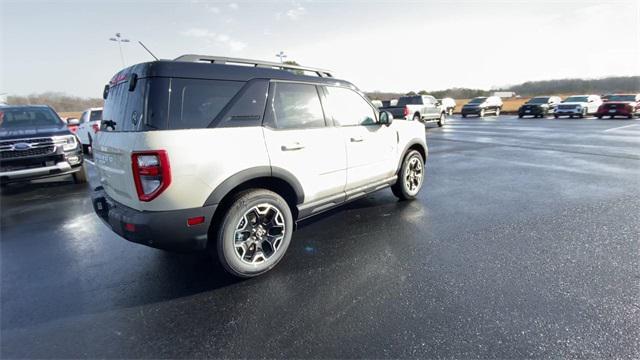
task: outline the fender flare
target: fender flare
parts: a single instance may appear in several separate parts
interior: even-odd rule
[[[206,200],[203,206],[207,206],[217,204],[236,187],[246,182],[254,179],[266,177],[279,179],[287,183],[295,192],[297,204],[300,204],[304,202],[304,192],[300,183],[296,177],[288,171],[278,167],[262,166],[257,166],[243,170],[229,177],[216,187]]]
[[[423,161],[427,162],[426,161],[428,156],[428,149],[425,143],[422,142],[417,139],[414,139],[407,144],[401,153],[401,157],[399,159],[398,164],[396,169],[396,173],[400,170],[406,154],[411,147],[415,145],[418,145],[423,149],[424,153],[424,157]]]

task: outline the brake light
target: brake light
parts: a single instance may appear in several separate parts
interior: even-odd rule
[[[403,110],[403,116],[405,116],[405,117],[409,115],[409,109],[406,105]]]
[[[140,201],[148,202],[154,199],[162,193],[171,183],[171,171],[167,153],[163,150],[152,151],[136,152],[132,154],[132,164],[133,176],[136,187],[137,194]]]
[[[94,133],[97,133],[100,129],[100,125],[96,123],[93,123],[92,126]]]

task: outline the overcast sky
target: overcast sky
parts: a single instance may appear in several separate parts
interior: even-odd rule
[[[99,97],[105,84],[122,66],[117,44],[108,40],[116,31],[135,42],[122,45],[127,65],[152,59],[135,41],[142,40],[158,57],[170,59],[186,53],[210,54],[277,61],[275,54],[282,50],[293,60],[305,65],[332,69],[336,76],[351,81],[364,90],[404,91],[425,89],[434,90],[456,87],[488,88],[527,81],[573,77],[592,78],[614,75],[640,75],[640,1],[423,1],[419,2],[381,1],[238,1],[234,2],[176,1],[119,2],[115,1],[70,1],[10,2],[0,0],[2,77],[0,81],[0,93],[21,94],[48,91],[60,91],[79,96]]]

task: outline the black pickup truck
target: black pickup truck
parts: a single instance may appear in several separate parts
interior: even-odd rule
[[[446,119],[446,114],[440,103],[432,96],[426,95],[416,95],[414,96],[403,96],[399,98],[396,106],[381,107],[379,110],[388,112],[392,114],[394,118],[419,121],[424,122],[437,122],[438,126],[443,126]]]
[[[9,183],[72,174],[75,183],[86,183],[86,176],[83,166],[83,157],[77,137],[68,130],[67,126],[52,108],[45,106],[0,106],[0,184],[5,185]]]

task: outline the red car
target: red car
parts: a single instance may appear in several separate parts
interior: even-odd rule
[[[637,115],[640,115],[640,94],[616,94],[614,95],[610,95],[607,100],[599,107],[596,113],[597,118],[600,119],[606,116],[613,118],[616,116],[623,116],[630,119]]]

